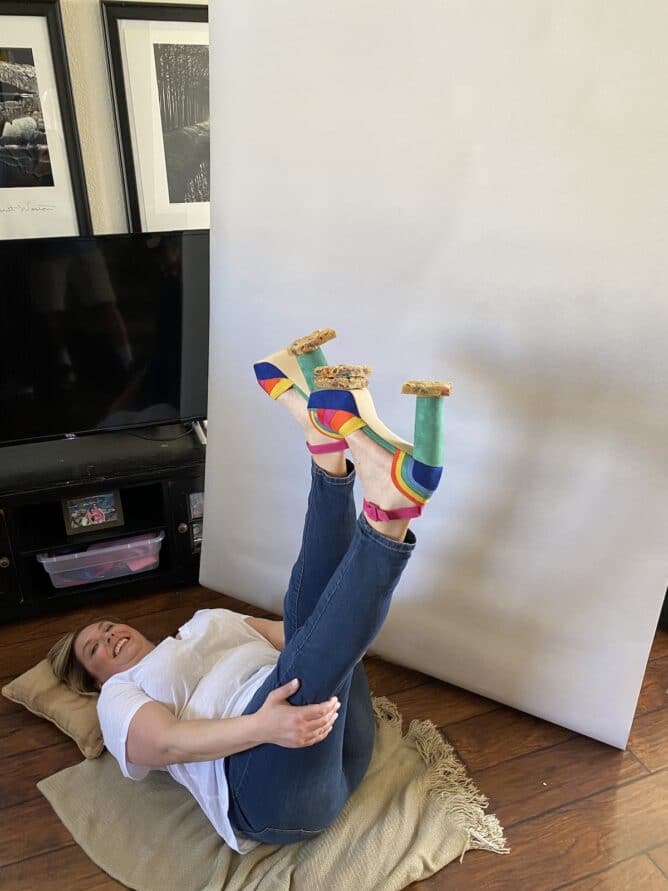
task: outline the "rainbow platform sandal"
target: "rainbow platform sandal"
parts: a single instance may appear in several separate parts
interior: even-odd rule
[[[329,328],[317,329],[310,334],[294,341],[286,348],[276,352],[254,364],[254,370],[258,384],[274,401],[292,387],[307,401],[315,386],[314,377],[315,369],[319,367],[327,367],[327,361],[320,346],[336,337],[336,330]],[[347,446],[344,437],[333,431],[329,432],[320,431],[326,436],[332,439],[332,443],[320,445],[306,444],[312,455],[346,450]]]
[[[414,444],[409,443],[393,434],[379,419],[367,385],[369,370],[366,366],[340,366],[317,367],[314,373],[314,387],[308,401],[308,408],[312,423],[321,433],[346,436],[359,429],[393,455],[390,476],[394,485],[414,506],[390,510],[386,510],[365,499],[363,507],[365,513],[370,519],[382,521],[418,517],[440,482],[443,468],[444,434],[444,397],[451,394],[451,384],[437,381],[407,381],[400,392],[416,396]]]

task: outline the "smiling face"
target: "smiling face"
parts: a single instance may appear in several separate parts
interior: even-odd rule
[[[74,653],[77,659],[100,686],[110,677],[135,665],[154,648],[154,644],[149,641],[138,631],[131,626],[114,622],[110,620],[104,620],[86,627],[78,634],[74,644]]]

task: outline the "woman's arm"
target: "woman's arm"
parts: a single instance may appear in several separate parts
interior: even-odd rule
[[[256,713],[233,718],[213,719],[179,720],[160,702],[148,702],[139,708],[131,721],[126,742],[126,754],[128,762],[149,767],[162,767],[170,764],[209,761],[228,756],[263,743],[270,743],[289,748],[305,747],[319,742],[328,735],[338,714],[339,702],[335,697],[321,704],[294,707],[286,700],[298,690],[298,682],[292,682],[271,692],[260,709]]]
[[[250,617],[246,617],[244,620],[249,626],[258,632],[269,641],[274,648],[282,652],[285,646],[284,627],[282,619],[277,621]]]

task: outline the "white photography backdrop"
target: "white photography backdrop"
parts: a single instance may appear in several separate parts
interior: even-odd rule
[[[667,582],[666,405],[668,110],[666,99],[668,6],[661,0],[634,5],[618,0],[457,0],[336,0],[249,0],[211,7],[212,113],[212,347],[203,583],[278,612],[301,532],[309,463],[299,432],[255,384],[251,363],[317,326],[335,326],[340,337],[324,348],[329,360],[371,364],[376,408],[391,429],[412,439],[412,399],[398,394],[404,377],[452,379],[455,392],[447,402],[446,470],[440,489],[415,527],[419,545],[397,591],[375,653],[624,749]]]

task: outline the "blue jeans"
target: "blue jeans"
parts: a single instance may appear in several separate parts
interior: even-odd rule
[[[284,603],[284,625],[286,644],[275,667],[248,704],[245,714],[256,713],[271,691],[297,677],[301,688],[288,700],[295,705],[319,703],[336,694],[341,704],[338,718],[327,738],[314,746],[292,749],[265,743],[225,759],[230,795],[229,817],[234,828],[259,841],[274,844],[292,843],[318,834],[334,820],[366,773],[373,751],[375,726],[370,694],[361,659],[382,626],[390,606],[392,594],[416,543],[410,529],[404,542],[394,541],[373,530],[362,515],[357,519],[353,496],[354,470],[349,461],[347,477],[332,477],[312,463],[312,480],[300,553],[294,565]]]

